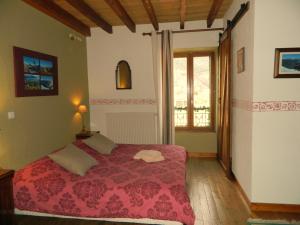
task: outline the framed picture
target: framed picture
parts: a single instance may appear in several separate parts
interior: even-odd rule
[[[275,51],[275,57],[274,74],[274,78],[300,78],[300,48],[276,48]]]
[[[240,49],[237,52],[237,72],[240,73],[245,71],[245,49],[244,47]]]
[[[14,57],[15,81],[15,93],[17,97],[36,96],[41,96],[58,95],[58,76],[57,61],[57,57],[33,51],[17,47],[13,47]]]

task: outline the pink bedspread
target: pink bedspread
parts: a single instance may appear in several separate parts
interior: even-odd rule
[[[186,154],[185,150],[181,147],[173,145],[120,145],[113,151],[111,155],[101,155],[80,141],[76,141],[76,145],[98,160],[99,164],[91,168],[84,177],[75,175],[67,171],[52,161],[49,157],[45,157],[30,164],[17,172],[14,178],[14,191],[15,207],[21,210],[24,210],[62,215],[81,217],[118,218],[150,218],[154,219],[178,221],[188,225],[194,225],[194,214],[190,204],[189,198],[185,190],[185,170]],[[166,160],[153,163],[147,163],[141,160],[134,160],[133,157],[140,149],[155,149],[161,151]]]

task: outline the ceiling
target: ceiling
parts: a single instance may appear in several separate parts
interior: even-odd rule
[[[181,28],[184,28],[184,21],[203,20],[207,20],[211,22],[210,27],[215,18],[223,18],[226,11],[227,11],[233,0],[22,0],[36,8],[70,26],[70,22],[61,21],[62,14],[61,10],[65,11],[69,15],[79,22],[82,26],[93,27],[99,26],[99,22],[95,22],[95,17],[102,19],[102,22],[106,23],[105,26],[110,26],[127,25],[132,32],[135,32],[135,24],[151,24],[158,30],[159,23],[170,22],[181,22]],[[57,5],[60,9],[58,10],[58,15],[53,15],[53,12],[48,12],[52,5],[57,12]],[[154,26],[156,21],[157,27]]]
[[[159,23],[168,22],[176,22],[180,21],[180,0],[151,0],[157,19]],[[206,20],[211,7],[214,0],[186,0],[186,21],[201,20]],[[142,2],[139,0],[120,0],[120,2],[126,10],[132,19],[136,24],[150,24],[151,22],[144,7]],[[104,0],[85,0],[85,2],[99,14],[105,20],[110,24],[114,26],[121,25],[125,25],[121,20],[108,5]],[[57,4],[73,15],[88,26],[93,27],[97,26],[94,22],[90,20],[73,7],[65,0],[54,0],[56,4]],[[224,0],[216,17],[217,18],[222,18],[229,7],[232,1],[233,0]]]

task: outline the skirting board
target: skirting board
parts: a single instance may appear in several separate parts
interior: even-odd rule
[[[255,211],[260,212],[275,212],[292,213],[300,213],[300,205],[292,204],[281,204],[263,203],[251,203],[250,209],[255,212]]]
[[[217,157],[217,153],[211,152],[188,152],[190,151],[187,152],[189,157],[194,158],[200,158],[211,159],[215,159]]]
[[[300,205],[292,204],[284,204],[264,203],[259,203],[251,202],[243,189],[235,177],[234,176],[236,186],[237,188],[240,192],[242,197],[247,204],[250,210],[254,212],[273,212],[292,213],[300,213]]]
[[[234,182],[243,199],[250,209],[251,207],[250,208],[251,204],[251,203],[247,195],[239,183],[235,176],[233,176],[234,178]]]

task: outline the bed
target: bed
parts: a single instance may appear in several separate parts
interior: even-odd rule
[[[22,214],[79,218],[84,219],[94,219],[112,221],[170,224],[180,224],[193,225],[195,218],[185,187],[185,173],[186,153],[184,148],[176,145],[129,145],[121,144],[109,155],[100,154],[79,140],[73,143],[97,160],[98,164],[90,169],[85,176],[79,176],[67,171],[46,156],[30,164],[23,169],[16,172],[14,179],[14,197],[16,214]],[[142,160],[136,160],[132,157],[142,149],[154,149],[160,151],[165,158],[163,162],[147,163]]]

